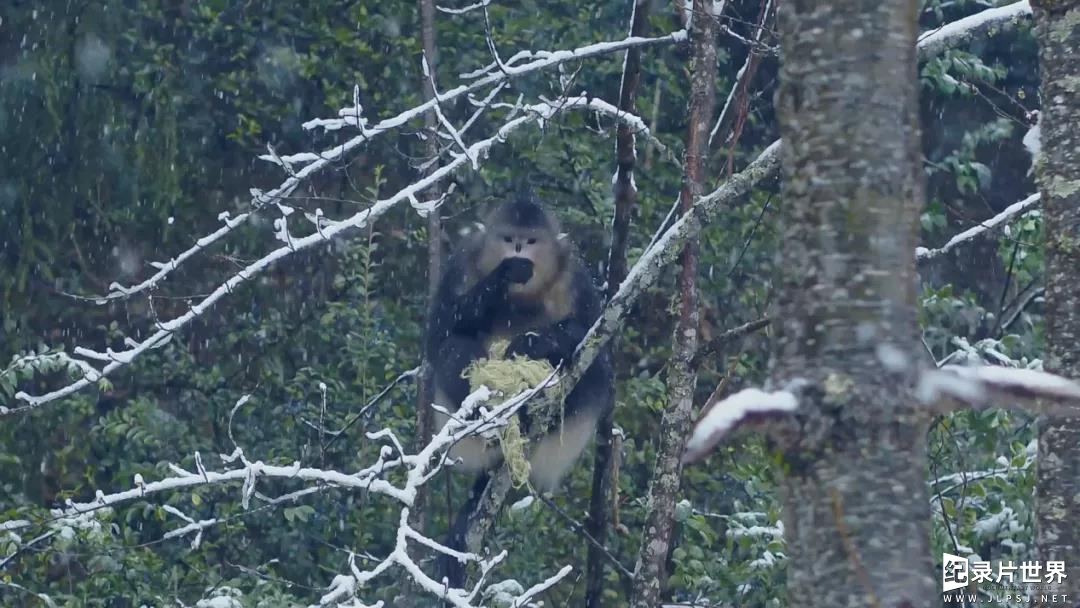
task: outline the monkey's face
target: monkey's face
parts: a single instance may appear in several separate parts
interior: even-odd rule
[[[558,246],[556,237],[547,231],[534,229],[516,229],[500,231],[493,235],[495,240],[494,245],[498,252],[496,265],[504,259],[516,257],[530,260],[533,264],[533,274],[528,282],[521,284],[512,284],[509,291],[513,295],[528,297],[538,295],[548,285],[557,273],[559,264]]]

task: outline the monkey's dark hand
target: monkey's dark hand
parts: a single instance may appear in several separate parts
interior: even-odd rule
[[[503,260],[496,269],[495,273],[506,282],[523,284],[528,282],[532,277],[534,269],[534,265],[532,261],[528,259],[519,257],[510,257]]]
[[[506,351],[506,356],[517,355],[536,360],[548,360],[554,367],[563,359],[557,339],[549,333],[542,333],[528,332],[519,335],[512,339]]]

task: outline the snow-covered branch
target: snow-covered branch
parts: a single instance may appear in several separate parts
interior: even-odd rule
[[[1080,415],[1080,383],[1060,376],[1039,370],[991,365],[945,365],[939,368],[920,369],[914,395],[933,412],[947,412],[968,408],[981,409],[1018,407],[1041,414],[1048,413],[1071,416]],[[737,427],[749,423],[774,421],[797,409],[796,388],[806,389],[805,381],[796,381],[789,390],[771,393],[752,388],[741,391],[717,403],[699,422],[687,446],[686,461],[691,462],[706,456]],[[906,363],[895,362],[896,371],[904,370]]]
[[[940,368],[920,370],[915,396],[932,411],[946,412],[967,408],[984,409],[1020,406],[1029,411],[1071,416],[1080,415],[1080,383],[1060,376],[1039,370],[988,365],[946,365]],[[742,425],[774,421],[798,409],[797,388],[805,388],[805,381],[796,381],[788,391],[765,392],[755,388],[745,389],[715,404],[698,423],[686,449],[685,461],[692,462],[706,456],[735,429]]]
[[[714,403],[703,417],[699,420],[687,445],[683,460],[688,463],[693,462],[710,453],[717,444],[734,430],[745,423],[753,423],[786,416],[798,408],[798,399],[794,393],[786,390],[768,392],[755,388],[747,388]]]
[[[553,375],[538,386],[499,402],[485,386],[471,394],[443,428],[416,454],[407,454],[400,439],[387,429],[367,434],[370,440],[384,442],[376,462],[361,470],[351,473],[302,466],[298,461],[286,467],[249,460],[241,449],[220,457],[226,467],[215,471],[204,465],[200,454],[195,454],[193,471],[171,463],[172,475],[156,481],[147,481],[137,474],[130,489],[109,494],[99,491],[93,499],[84,502],[68,501],[64,508],[55,510],[52,526],[96,527],[95,511],[175,491],[181,491],[198,486],[240,486],[240,502],[246,510],[251,510],[251,499],[258,496],[268,505],[281,504],[282,500],[266,498],[255,487],[271,480],[300,480],[313,486],[286,495],[290,502],[302,496],[326,487],[362,490],[388,497],[402,504],[394,549],[373,566],[363,571],[357,566],[355,555],[350,562],[351,574],[336,577],[318,605],[361,605],[355,596],[358,590],[371,580],[395,567],[401,568],[425,591],[460,608],[472,608],[494,588],[511,602],[524,606],[527,601],[555,584],[569,573],[569,566],[527,590],[511,580],[488,586],[487,574],[503,561],[505,554],[486,559],[474,553],[457,552],[426,537],[410,526],[408,516],[419,487],[434,478],[446,464],[449,447],[468,436],[488,435],[507,424],[533,395],[554,381]],[[453,589],[427,575],[406,549],[412,544],[468,562],[475,562],[485,575],[473,589]],[[216,519],[198,520],[167,504],[164,509],[185,523],[164,535],[166,539],[194,536],[192,546],[198,546],[204,530],[221,522]],[[33,526],[28,520],[13,520],[0,523],[0,530],[16,530]],[[396,484],[386,478],[391,471],[396,478],[405,480]],[[498,405],[485,406],[489,399]]]
[[[997,31],[1006,29],[1032,16],[1029,1],[1025,0],[1000,7],[988,9],[944,25],[937,29],[926,32],[919,37],[917,42],[919,59],[923,60],[941,53],[948,49],[955,48],[970,42],[975,39],[990,35]]]
[[[922,373],[917,388],[917,396],[922,402],[942,411],[968,407],[981,409],[1014,407],[1020,402],[1024,409],[1040,413],[1056,413],[1073,416],[1080,414],[1080,383],[1048,372],[1031,369],[986,365],[965,366],[957,365],[947,365],[937,369],[927,370]]]
[[[946,254],[959,245],[979,237],[1005,223],[1025,213],[1038,205],[1040,198],[1039,193],[1035,193],[1022,200],[1012,204],[996,215],[952,237],[942,247],[935,249],[929,249],[922,247],[916,248],[916,258],[920,261],[927,261]]]
[[[400,457],[392,457],[392,450],[384,449],[376,464],[354,473],[345,473],[302,466],[297,462],[290,466],[270,465],[260,461],[248,461],[240,450],[229,456],[223,455],[222,460],[228,462],[239,459],[242,466],[230,467],[220,471],[207,470],[201,463],[201,457],[196,453],[197,469],[194,473],[174,464],[169,466],[175,475],[155,481],[147,482],[137,475],[131,489],[109,494],[99,491],[93,500],[82,502],[68,500],[61,514],[67,516],[115,506],[161,493],[199,486],[224,485],[240,482],[244,484],[244,502],[250,501],[258,479],[278,479],[297,480],[325,484],[338,487],[366,490],[394,498],[404,503],[411,502],[411,493],[409,489],[398,488],[381,478],[383,474],[404,464]]]
[[[680,30],[660,37],[628,37],[622,40],[596,43],[574,49],[553,51],[521,51],[499,65],[494,63],[478,70],[460,75],[464,79],[476,79],[472,82],[440,93],[434,99],[381,121],[368,129],[359,107],[349,107],[338,110],[339,118],[329,119],[314,119],[303,124],[305,129],[320,127],[327,130],[336,130],[351,126],[361,129],[362,135],[332,149],[338,150],[344,146],[349,149],[373,137],[400,127],[434,109],[437,104],[443,104],[469,94],[501,83],[507,80],[537,72],[568,62],[616,52],[633,47],[680,42],[686,40],[686,31]]]
[[[182,264],[225,237],[270,204],[284,201],[303,183],[313,176],[345,158],[356,148],[386,133],[394,131],[429,112],[436,111],[439,105],[490,87],[499,87],[506,81],[568,62],[608,54],[634,47],[678,42],[686,39],[686,32],[681,30],[659,37],[629,37],[622,40],[596,43],[569,50],[549,51],[522,51],[507,61],[507,71],[492,70],[490,65],[462,78],[479,78],[473,82],[441,93],[429,101],[384,119],[369,128],[359,103],[359,90],[354,88],[354,105],[338,111],[339,118],[310,120],[302,125],[306,129],[339,130],[349,126],[359,129],[361,134],[317,152],[305,152],[282,156],[271,148],[258,158],[282,166],[288,176],[280,185],[270,191],[252,190],[252,210],[230,218],[228,211],[218,215],[223,225],[217,230],[196,240],[194,245],[165,262],[151,262],[159,270],[142,282],[128,286],[113,282],[108,294],[95,300],[103,303],[112,299],[125,298],[154,288]],[[482,8],[487,2],[480,2],[473,8]]]
[[[506,141],[513,132],[524,126],[551,120],[561,108],[604,110],[603,103],[593,103],[582,96],[563,100],[547,101],[523,107],[516,117],[503,124],[494,135],[466,146],[464,152],[451,155],[451,159],[434,171],[387,198],[376,202],[368,208],[340,221],[319,223],[315,231],[305,236],[288,236],[284,244],[243,268],[190,308],[186,313],[168,321],[157,323],[157,330],[140,342],[132,342],[126,350],[101,352],[81,347],[75,348],[75,354],[83,358],[105,363],[99,370],[81,361],[82,377],[64,387],[39,396],[20,391],[15,397],[26,405],[10,408],[0,405],[0,416],[21,412],[72,394],[94,383],[133,361],[150,350],[165,344],[175,332],[189,324],[238,287],[287,257],[326,241],[347,230],[365,227],[395,206],[405,201],[420,205],[419,197],[427,188],[472,163],[476,159],[485,158],[493,146]],[[636,121],[624,113],[623,120]]]
[[[491,0],[481,0],[481,1],[459,8],[453,8],[436,5],[436,9],[447,14],[456,15],[461,15],[480,9],[486,8],[491,2]]]
[[[631,129],[634,135],[643,137],[670,160],[675,166],[681,166],[681,162],[674,154],[671,149],[655,136],[640,116],[620,109],[616,106],[599,98],[583,95],[552,102],[542,101],[548,103],[552,112],[564,109],[576,109],[591,110],[599,114],[607,116]]]

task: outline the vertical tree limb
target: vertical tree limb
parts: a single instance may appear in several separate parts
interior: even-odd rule
[[[732,87],[710,133],[708,145],[712,146],[718,134],[722,137],[721,144],[728,144],[729,151],[728,174],[733,173],[730,160],[743,126],[748,110],[750,85],[758,68],[762,54],[758,45],[751,45],[744,63],[736,75],[736,82]],[[776,11],[776,5],[779,0],[761,0],[757,25],[754,31],[753,42],[758,44],[763,38],[769,22]],[[732,121],[736,121],[736,127],[728,132]]]
[[[420,0],[423,53],[431,76],[422,78],[422,90],[424,102],[435,98],[434,82],[438,61],[438,53],[435,26],[435,0]],[[417,386],[417,421],[416,446],[424,446],[430,442],[433,432],[434,419],[431,404],[433,397],[432,368],[425,359],[422,364]],[[428,242],[428,303],[435,296],[441,273],[442,255],[442,233],[440,213],[437,208],[426,217]],[[425,116],[425,158],[434,159],[439,156],[439,142],[437,134],[438,118],[434,112],[427,112]],[[425,530],[428,517],[428,486],[421,486],[411,513],[413,519],[412,524],[417,530]],[[426,195],[429,200],[436,200],[441,193],[441,186],[436,184],[427,190]],[[430,176],[439,166],[439,162],[433,162],[424,169],[424,177]]]
[[[668,380],[668,405],[661,422],[660,441],[649,490],[648,502],[649,506],[629,605],[634,608],[652,608],[659,603],[662,583],[666,578],[666,562],[674,526],[674,508],[680,484],[681,459],[691,422],[696,374],[691,364],[697,348],[699,319],[697,281],[698,260],[697,241],[696,237],[686,243],[680,257],[681,270],[678,284],[679,316],[673,338],[673,354]],[[689,116],[683,184],[680,196],[680,210],[684,215],[689,213],[696,198],[702,194],[703,161],[714,104],[716,64],[715,19],[711,18],[712,1],[694,0],[690,34],[693,51]]]
[[[1044,210],[1046,305],[1046,370],[1074,379],[1080,378],[1080,209],[1080,0],[1056,1],[1032,0],[1041,74],[1040,152],[1036,161],[1037,176]],[[1036,544],[1039,560],[1064,561],[1067,577],[1055,590],[1075,594],[1080,587],[1080,483],[1080,418],[1048,415],[1039,422],[1036,497]]]
[[[631,216],[637,202],[637,191],[634,176],[637,158],[634,133],[628,125],[619,123],[616,136],[616,173],[613,185],[614,211],[612,223],[612,240],[609,253],[605,296],[609,298],[615,293],[627,274],[627,248],[630,231]],[[606,540],[612,503],[612,487],[619,482],[613,475],[613,429],[614,407],[610,407],[606,415],[599,420],[596,432],[596,449],[590,498],[589,515],[586,525],[587,532],[602,546]],[[641,71],[641,49],[633,48],[626,51],[621,79],[618,110],[636,114],[636,100]],[[590,544],[587,557],[586,608],[601,608],[606,557],[600,547]],[[650,2],[646,0],[632,0],[630,37],[644,36],[647,29]],[[614,351],[615,345],[612,340],[604,347]]]

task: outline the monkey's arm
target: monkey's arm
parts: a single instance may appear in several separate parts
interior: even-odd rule
[[[519,354],[532,359],[548,360],[552,365],[557,365],[561,362],[569,363],[577,347],[599,315],[602,305],[599,294],[585,270],[580,270],[575,273],[573,281],[574,311],[570,317],[544,328],[538,329],[515,337],[508,346],[507,354]]]
[[[541,328],[518,335],[511,341],[507,349],[507,355],[521,355],[530,359],[547,360],[556,367],[560,362],[569,362],[577,346],[589,328],[577,319],[571,318],[552,325],[545,328]]]
[[[473,338],[490,331],[494,311],[500,306],[506,306],[508,287],[512,283],[525,283],[532,277],[533,262],[522,258],[509,258],[502,261],[499,266],[463,293],[458,293],[459,284],[465,275],[464,266],[466,259],[457,256],[449,261],[447,270],[441,279],[431,314],[426,347],[428,357],[434,360],[438,357],[442,342],[454,335]]]

